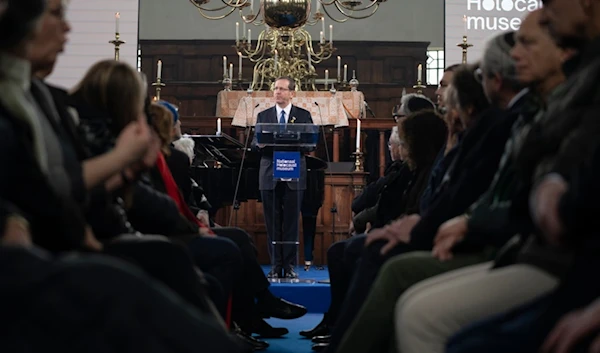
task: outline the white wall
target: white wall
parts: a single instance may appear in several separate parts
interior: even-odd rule
[[[443,28],[444,0],[390,0],[381,4],[378,12],[369,19],[359,20],[351,20],[342,24],[334,24],[334,40],[353,41],[424,41],[431,42],[430,47],[443,48]],[[140,0],[140,39],[146,40],[159,39],[174,39],[191,40],[195,39],[210,40],[226,40],[235,38],[235,22],[239,20],[239,15],[235,12],[226,19],[218,21],[203,18],[189,0]],[[319,26],[308,29],[316,39],[320,30]],[[208,5],[216,5],[222,2],[217,0],[212,0]],[[253,28],[253,36],[255,39],[259,28]]]
[[[65,51],[59,58],[56,68],[48,80],[52,83],[67,88],[71,88],[81,79],[90,66],[103,59],[114,58],[114,45],[107,43],[115,37],[115,13],[119,11],[121,15],[120,24],[120,37],[127,44],[121,45],[120,60],[127,62],[135,67],[137,59],[138,25],[138,0],[71,0],[67,10],[67,17],[71,24],[72,28]]]

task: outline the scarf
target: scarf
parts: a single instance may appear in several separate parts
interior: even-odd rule
[[[207,228],[210,234],[215,234],[209,227],[196,218],[187,205],[168,167],[163,154],[159,152],[156,164],[157,169],[159,172],[165,186],[166,192],[176,203],[181,214],[189,221],[201,228]]]

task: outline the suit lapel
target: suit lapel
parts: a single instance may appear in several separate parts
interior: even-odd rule
[[[274,105],[270,110],[269,115],[270,123],[276,124],[278,123],[276,107]]]

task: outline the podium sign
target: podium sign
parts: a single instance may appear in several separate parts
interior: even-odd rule
[[[274,179],[279,180],[298,180],[300,177],[300,152],[294,151],[273,151],[273,158],[274,164],[273,175]]]

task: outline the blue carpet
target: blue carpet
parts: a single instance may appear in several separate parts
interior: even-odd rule
[[[317,270],[313,267],[308,271],[304,271],[302,267],[297,269],[300,280],[314,280],[314,283],[272,283],[270,289],[274,295],[304,306],[308,309],[309,313],[324,313],[328,309],[330,302],[330,291],[328,283],[319,283],[319,281],[324,281],[329,279],[328,272],[326,268],[322,270]],[[262,266],[265,273],[269,272],[271,266]]]
[[[275,327],[286,327],[290,332],[281,338],[275,339],[265,339],[271,346],[265,350],[265,353],[311,353],[311,340],[301,337],[298,331],[311,329],[319,323],[322,318],[322,314],[310,313],[301,318],[293,320],[267,319],[267,322]]]

